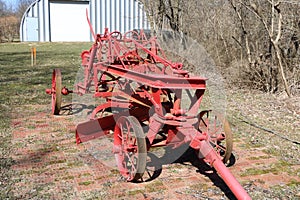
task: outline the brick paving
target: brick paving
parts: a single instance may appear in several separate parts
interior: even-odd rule
[[[55,116],[50,115],[48,106],[42,105],[33,107],[28,106],[24,108],[25,112],[20,115],[15,112],[12,124],[14,129],[13,134],[13,140],[14,150],[12,156],[15,162],[12,168],[15,172],[13,178],[15,183],[14,188],[14,193],[17,198],[24,199],[227,199],[232,197],[230,193],[222,181],[212,176],[203,174],[203,169],[195,164],[190,162],[176,163],[171,164],[167,163],[163,165],[161,174],[154,180],[141,183],[128,183],[123,181],[115,167],[113,155],[110,149],[111,138],[101,139],[78,145],[75,142],[75,126],[71,115]],[[253,155],[253,151],[243,150],[236,145],[235,153],[237,156],[237,162],[230,169],[236,178],[245,185],[254,183],[258,186],[266,188],[266,184],[273,184],[274,179],[287,182],[289,178],[287,174],[281,175],[275,175],[266,177],[262,176],[240,176],[245,169],[266,163],[275,162],[276,159],[268,156],[260,151],[255,155],[263,157],[263,159],[257,160],[246,160]],[[265,182],[261,181],[257,183],[262,178]],[[202,170],[202,174],[198,172]],[[286,176],[285,180],[282,176]]]

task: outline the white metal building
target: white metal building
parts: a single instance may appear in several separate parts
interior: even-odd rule
[[[97,33],[103,33],[105,27],[108,27],[111,32],[117,30],[122,33],[134,29],[149,29],[149,24],[142,3],[137,0],[37,0],[31,4],[24,14],[20,26],[20,41],[36,41],[45,42],[50,41],[54,42],[59,41],[93,41],[92,35],[86,17],[86,8],[89,14],[88,14],[96,34]]]

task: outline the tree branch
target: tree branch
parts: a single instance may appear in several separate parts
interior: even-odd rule
[[[272,35],[269,29],[267,24],[263,18],[263,16],[261,15],[262,14],[257,11],[259,10],[254,10],[247,5],[242,2],[240,2],[241,4],[251,12],[259,19],[260,19],[264,26],[270,37],[272,37]]]

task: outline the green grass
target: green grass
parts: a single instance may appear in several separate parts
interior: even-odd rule
[[[288,183],[288,186],[293,187],[295,187],[300,186],[300,181],[298,181],[294,179],[292,180]]]
[[[51,82],[52,72],[54,68],[60,68],[62,71],[63,84],[72,89],[76,74],[80,67],[81,61],[80,55],[83,50],[88,50],[92,43],[11,43],[6,43],[4,44],[0,44],[0,120],[0,129],[9,128],[10,124],[11,114],[14,112],[18,112],[23,113],[20,109],[22,105],[33,105],[50,104],[50,97],[45,93],[45,89],[51,87]],[[35,66],[31,66],[31,59],[30,50],[32,46],[35,46],[37,50],[37,63]],[[71,96],[66,97],[71,99]]]
[[[128,196],[134,196],[138,194],[144,194],[145,192],[145,190],[141,189],[138,189],[134,190],[130,190],[127,192]]]
[[[272,157],[269,155],[263,155],[265,156],[259,156],[258,157],[256,156],[250,157],[247,159],[251,160],[255,160],[268,159]]]
[[[259,175],[271,173],[276,175],[285,172],[290,173],[291,169],[289,168],[293,165],[290,163],[282,160],[278,162],[268,166],[261,166],[259,169],[258,167],[254,168],[249,168],[245,170],[241,173],[241,176],[248,176]]]
[[[160,180],[156,180],[152,182],[145,186],[145,189],[146,191],[151,193],[152,192],[163,191],[161,190],[165,189],[165,187],[161,181]]]
[[[1,57],[0,64],[0,96],[1,104],[5,103],[5,105],[12,106],[12,105],[33,104],[37,103],[39,104],[46,103],[49,99],[45,97],[45,89],[51,85],[51,76],[53,68],[61,68],[62,72],[63,84],[65,84],[69,87],[72,87],[75,79],[75,76],[80,66],[81,59],[79,54],[84,50],[88,50],[90,47],[90,43],[39,43],[35,45],[37,49],[37,66],[31,66],[31,60],[30,49],[33,44],[29,43],[14,43],[12,44],[0,44],[0,53]]]
[[[91,184],[94,184],[94,181],[83,181],[85,182],[80,182],[79,185],[82,185],[87,186]]]
[[[10,156],[10,152],[12,152],[14,147],[11,142],[11,119],[15,116],[22,116],[26,113],[35,114],[35,105],[45,105],[49,104],[49,112],[50,110],[50,97],[45,93],[45,89],[51,86],[52,69],[57,68],[61,68],[62,72],[63,84],[72,89],[76,74],[80,66],[81,60],[80,55],[83,50],[89,50],[91,43],[10,43],[0,44],[0,139],[0,168],[1,172],[0,179],[1,184],[0,191],[0,199],[9,199],[14,197],[11,188],[13,183],[10,177],[12,173],[10,168],[14,162]],[[30,50],[32,46],[36,46],[37,50],[37,64],[31,67],[31,59]],[[30,111],[24,105],[31,105]],[[34,129],[35,125],[30,125],[29,129]]]

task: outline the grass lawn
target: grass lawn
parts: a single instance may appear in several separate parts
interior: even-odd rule
[[[14,43],[12,44],[0,44],[0,79],[1,87],[0,91],[1,104],[4,104],[8,106],[39,103],[37,104],[45,103],[45,93],[44,89],[51,84],[51,76],[53,68],[61,68],[63,79],[66,80],[63,84],[68,84],[72,86],[74,78],[80,66],[81,59],[79,54],[84,50],[89,50],[91,43],[40,43],[36,44],[26,43]],[[37,48],[37,66],[31,66],[31,59],[30,50],[33,45]]]
[[[22,106],[27,105],[36,105],[49,104],[49,112],[50,110],[50,98],[45,93],[45,88],[50,88],[51,84],[52,70],[55,68],[61,68],[62,72],[63,84],[70,88],[72,88],[76,74],[80,66],[81,60],[80,55],[83,50],[88,50],[92,43],[4,43],[0,45],[0,137],[0,161],[1,168],[0,183],[1,189],[0,199],[11,195],[10,186],[10,167],[14,161],[10,158],[9,154],[14,150],[11,143],[11,118],[14,116],[21,115],[24,111]],[[37,50],[37,62],[35,66],[31,66],[31,48],[34,46]]]

